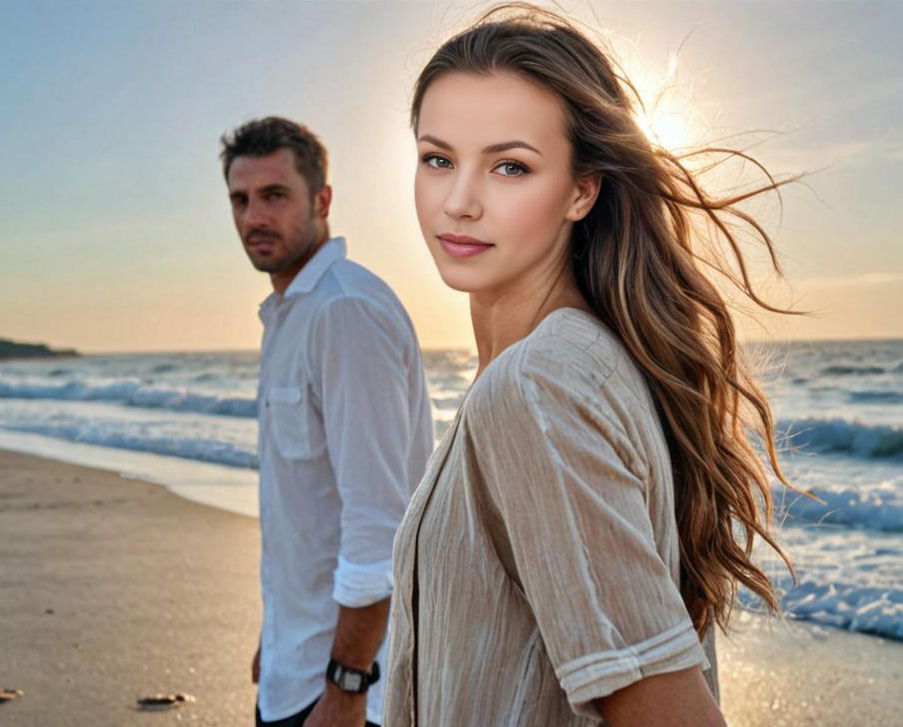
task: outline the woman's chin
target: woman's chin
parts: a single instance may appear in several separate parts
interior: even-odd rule
[[[476,277],[471,274],[464,274],[460,271],[443,270],[440,266],[439,273],[441,278],[448,287],[460,292],[467,293],[477,292],[484,287]]]

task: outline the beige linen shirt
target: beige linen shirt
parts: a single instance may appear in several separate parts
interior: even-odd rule
[[[716,696],[717,687],[711,638],[703,649],[679,594],[679,553],[669,452],[650,393],[639,371],[618,341],[594,316],[570,308],[554,311],[528,336],[500,354],[473,385],[455,421],[433,455],[395,540],[395,582],[384,727],[582,727],[601,723],[592,702],[643,678],[701,665]]]

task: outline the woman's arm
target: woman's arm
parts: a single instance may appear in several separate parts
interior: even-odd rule
[[[653,676],[643,679],[594,702],[596,708],[608,727],[726,727],[726,723],[707,685],[699,667]]]

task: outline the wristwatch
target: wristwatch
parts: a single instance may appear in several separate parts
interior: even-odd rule
[[[374,662],[370,672],[348,667],[341,664],[334,659],[330,659],[327,669],[326,676],[327,680],[339,687],[343,691],[360,694],[365,694],[370,686],[378,681],[380,674],[378,662]]]

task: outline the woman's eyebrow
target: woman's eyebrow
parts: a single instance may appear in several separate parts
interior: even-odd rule
[[[444,150],[448,151],[452,151],[453,149],[451,145],[433,136],[429,135],[424,135],[418,138],[418,142],[427,142],[432,144]]]
[[[523,141],[516,140],[491,145],[483,149],[483,154],[497,153],[516,148],[523,148],[532,151],[541,156],[543,155],[540,151],[531,145]]]
[[[484,148],[481,153],[487,154],[498,153],[517,148],[522,148],[532,151],[541,156],[542,152],[526,142],[519,140],[515,140],[494,144]],[[418,138],[418,142],[427,142],[447,151],[452,151],[453,147],[448,143],[437,138],[431,135],[424,135]]]

